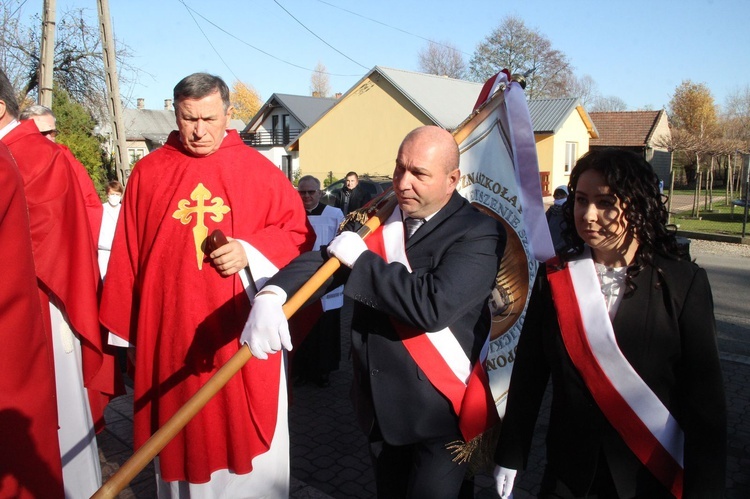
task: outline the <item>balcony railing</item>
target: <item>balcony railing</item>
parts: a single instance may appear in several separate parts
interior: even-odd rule
[[[290,129],[286,131],[267,132],[269,131],[259,131],[242,134],[242,139],[249,145],[253,147],[262,146],[284,146],[295,140],[299,136],[302,131],[301,129]]]

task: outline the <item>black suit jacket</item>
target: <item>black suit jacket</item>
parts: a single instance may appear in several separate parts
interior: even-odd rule
[[[345,187],[338,191],[336,197],[335,206],[343,211],[345,215],[365,205],[371,198],[369,194],[361,185],[358,185],[350,191],[349,203],[345,212],[344,209],[344,199],[347,188]]]
[[[685,434],[684,468],[684,498],[723,497],[726,444],[726,408],[715,334],[712,296],[706,273],[694,263],[657,258],[655,262],[662,272],[648,266],[634,279],[635,293],[622,299],[613,322],[617,342],[625,357],[675,418]],[[583,495],[593,479],[597,466],[608,466],[621,497],[631,497],[645,487],[654,486],[653,479],[602,414],[569,357],[562,340],[544,266],[534,287],[519,344],[511,381],[507,409],[495,458],[501,466],[514,469],[525,469],[537,415],[551,373],[553,396],[547,440],[547,476],[562,481],[577,495]]]
[[[393,328],[391,318],[426,331],[436,331],[449,326],[470,360],[476,360],[490,328],[490,318],[487,299],[494,285],[497,268],[505,246],[505,232],[499,222],[479,212],[455,192],[447,205],[421,227],[406,243],[406,254],[413,271],[409,273],[401,263],[387,263],[375,253],[366,250],[351,269],[341,269],[329,283],[326,290],[345,282],[344,294],[347,299],[342,310],[342,331],[351,331],[354,368],[353,399],[360,424],[366,433],[372,431],[375,416],[381,432],[388,444],[403,445],[433,438],[458,435],[457,418],[448,401],[433,387],[408,353]],[[296,290],[326,258],[325,249],[299,256],[268,282],[290,293]]]

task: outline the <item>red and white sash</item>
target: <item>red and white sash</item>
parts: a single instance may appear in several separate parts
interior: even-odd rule
[[[678,498],[682,497],[684,433],[669,411],[633,368],[619,349],[605,303],[592,258],[587,254],[560,269],[553,264],[546,267],[563,340],[568,353],[599,407],[632,451],[660,482]]]
[[[489,346],[489,330],[478,361],[472,364],[459,343],[448,327],[436,332],[424,332],[391,318],[393,324],[408,352],[434,387],[448,399],[459,418],[459,427],[466,442],[485,431],[499,419],[489,385],[489,381],[484,365]],[[381,256],[389,263],[400,262],[411,272],[412,270],[406,257],[404,231],[400,209],[396,207],[388,220],[366,239],[368,248]]]

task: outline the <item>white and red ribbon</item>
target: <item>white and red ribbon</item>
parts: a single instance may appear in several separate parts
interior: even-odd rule
[[[669,411],[638,374],[619,349],[597,277],[593,260],[588,255],[570,262],[562,270],[548,264],[548,275],[563,340],[570,357],[602,412],[637,457],[676,498],[682,497],[684,433]]]
[[[459,427],[465,440],[468,441],[482,433],[499,419],[489,386],[489,381],[484,365],[489,346],[489,330],[478,362],[472,363],[449,328],[433,332],[424,332],[395,320],[391,321],[400,336],[405,347],[432,385],[448,399],[459,418]],[[366,240],[368,247],[380,255],[389,263],[399,262],[412,271],[406,256],[403,224],[400,210],[397,206],[387,221]]]

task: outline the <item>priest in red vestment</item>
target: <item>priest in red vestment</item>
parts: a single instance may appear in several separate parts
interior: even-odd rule
[[[89,220],[92,235],[95,245],[98,240],[103,211],[102,203],[95,186],[85,167],[73,154],[67,146],[58,143],[58,146],[62,149],[72,168],[73,173],[80,187]],[[56,117],[50,108],[40,105],[32,105],[25,109],[19,116],[20,120],[32,119],[41,133],[50,141],[57,143],[56,137],[58,132],[56,128]]]
[[[173,89],[178,131],[172,133],[164,146],[139,160],[128,181],[105,282],[100,317],[103,325],[135,351],[134,400],[134,444],[138,448],[160,427],[240,348],[239,335],[248,316],[255,288],[302,251],[311,248],[315,237],[309,226],[298,194],[280,170],[243,142],[235,130],[225,130],[232,112],[227,85],[218,77],[198,72],[185,78]],[[160,497],[284,497],[288,496],[289,453],[285,379],[281,353],[267,363],[251,359],[161,452],[155,464]],[[206,237],[217,228],[228,237],[229,243],[213,251],[206,249]]]
[[[0,328],[4,345],[0,350],[0,448],[4,450],[0,454],[0,497],[31,499],[38,497],[63,498],[62,468],[57,435],[57,412],[55,403],[55,382],[51,343],[44,329],[34,270],[28,216],[22,181],[16,166],[5,145],[0,142],[0,237],[7,255],[12,255],[2,270],[6,285],[0,287]]]
[[[88,497],[101,485],[98,451],[94,431],[103,428],[103,410],[109,398],[121,392],[121,382],[110,347],[103,344],[103,332],[98,321],[98,302],[99,276],[96,252],[81,192],[70,165],[61,148],[44,138],[32,120],[17,122],[18,106],[13,89],[4,73],[0,72],[0,137],[15,160],[22,178],[28,208],[33,256],[43,322],[53,347],[59,426],[58,436],[62,458],[65,493],[71,497]]]

